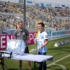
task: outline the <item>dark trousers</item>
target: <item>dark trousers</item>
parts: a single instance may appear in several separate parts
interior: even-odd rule
[[[42,61],[44,62],[40,62],[39,65],[39,69],[37,70],[46,70],[46,61]],[[45,53],[42,53],[38,52],[39,55],[46,55],[46,51]]]

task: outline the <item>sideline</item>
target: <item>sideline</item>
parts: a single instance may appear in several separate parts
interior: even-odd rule
[[[70,56],[70,54],[57,60],[47,65],[48,66],[56,65],[61,67],[62,68],[64,69],[62,70],[66,70],[68,69],[64,66],[59,64],[55,64],[58,62]]]

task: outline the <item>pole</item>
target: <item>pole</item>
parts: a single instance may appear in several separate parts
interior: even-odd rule
[[[24,3],[23,7],[24,5],[24,11],[23,14],[24,12],[23,16],[24,24],[24,28],[26,28],[26,0],[22,1],[24,2],[23,5]]]

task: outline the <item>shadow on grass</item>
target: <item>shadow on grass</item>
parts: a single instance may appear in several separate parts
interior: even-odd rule
[[[56,69],[52,69],[53,70],[64,70],[61,68],[54,68]],[[32,68],[31,70],[38,70],[38,67],[34,68],[36,69]],[[17,70],[19,69],[10,68],[12,69],[7,69],[10,70]],[[50,66],[46,68],[49,70],[51,70],[51,68]],[[28,69],[21,69],[24,70],[30,70]],[[70,69],[65,69],[68,70]],[[53,65],[53,67],[54,67],[54,66]],[[56,67],[56,66],[55,65],[55,67]]]
[[[12,69],[7,69],[10,70],[17,70],[19,69],[10,68]]]
[[[38,67],[34,68],[34,67],[30,69],[32,70],[38,70]],[[18,70],[20,69],[9,68],[11,69],[7,69],[10,70]],[[21,69],[24,70],[30,70],[26,68],[27,69]]]

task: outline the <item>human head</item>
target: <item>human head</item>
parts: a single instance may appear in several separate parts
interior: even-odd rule
[[[23,27],[23,21],[20,20],[18,23],[17,28],[22,29]]]
[[[43,31],[44,31],[44,24],[45,23],[41,22],[39,23],[38,24],[38,30]]]

